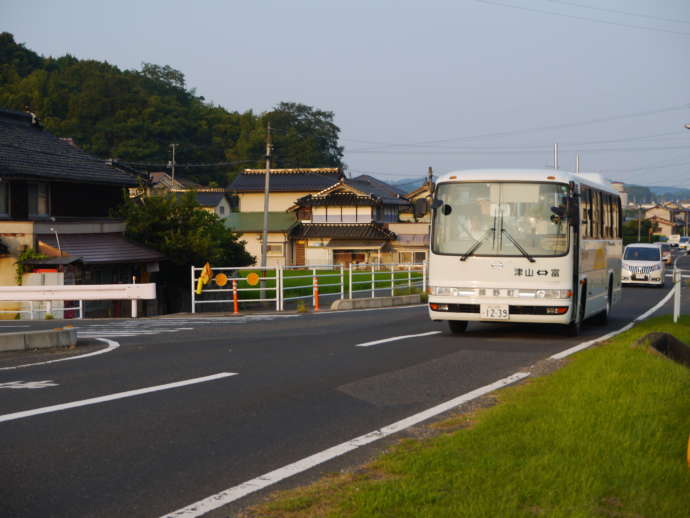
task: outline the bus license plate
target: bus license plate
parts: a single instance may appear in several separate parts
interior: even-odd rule
[[[496,320],[509,320],[509,304],[481,304],[480,309],[481,318],[485,319]]]

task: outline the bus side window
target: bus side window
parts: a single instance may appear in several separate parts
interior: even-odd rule
[[[613,234],[613,238],[621,238],[621,213],[620,198],[614,198],[612,201],[612,212]]]
[[[612,230],[612,208],[611,197],[608,193],[604,193],[602,207],[603,205],[604,234],[604,238],[608,239],[612,239],[613,235]]]
[[[592,219],[591,234],[593,238],[597,239],[601,237],[601,197],[599,191],[592,191],[592,196],[591,203],[592,209],[591,211],[592,215]]]
[[[580,208],[581,212],[580,219],[580,232],[582,237],[586,238],[590,237],[590,224],[591,220],[590,209],[590,190],[586,187],[582,186],[581,190],[580,203]]]

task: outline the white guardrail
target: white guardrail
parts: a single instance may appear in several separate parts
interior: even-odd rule
[[[0,313],[28,313],[33,320],[35,313],[51,313],[57,311],[64,313],[68,311],[77,311],[79,319],[83,318],[83,301],[103,300],[132,300],[132,318],[137,318],[137,300],[150,300],[156,298],[156,283],[150,283],[137,284],[71,285],[41,286],[0,286],[0,302],[30,302],[29,310],[0,310]],[[72,302],[78,305],[53,309],[51,304],[56,301]],[[40,307],[42,302],[46,302],[46,310]],[[34,303],[39,303],[38,309],[34,308]]]
[[[372,298],[383,293],[395,295],[396,290],[419,288],[421,292],[426,289],[426,264],[376,264],[324,265],[263,267],[212,267],[213,276],[198,294],[197,289],[203,267],[191,267],[191,303],[192,313],[196,313],[198,305],[213,305],[214,310],[238,312],[239,304],[256,303],[270,304],[277,311],[284,311],[286,302],[305,301],[310,300],[313,307],[318,310],[319,297],[343,298],[366,293]]]
[[[674,289],[673,322],[677,323],[680,314],[681,306],[681,292],[683,283],[683,279],[687,279],[690,278],[690,275],[687,275],[690,271],[681,269],[674,267],[672,275],[672,280],[674,284]]]

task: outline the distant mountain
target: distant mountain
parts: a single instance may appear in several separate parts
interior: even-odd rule
[[[426,181],[426,177],[420,177],[416,179],[403,179],[388,183],[407,193],[411,192],[422,185]]]
[[[654,195],[664,197],[668,199],[672,198],[675,199],[686,199],[690,198],[690,189],[684,188],[671,187],[663,186],[650,186],[649,188]]]

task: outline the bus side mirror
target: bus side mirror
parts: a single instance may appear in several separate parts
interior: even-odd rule
[[[414,201],[414,215],[417,219],[424,217],[428,213],[429,209],[429,204],[426,198],[420,198]]]

